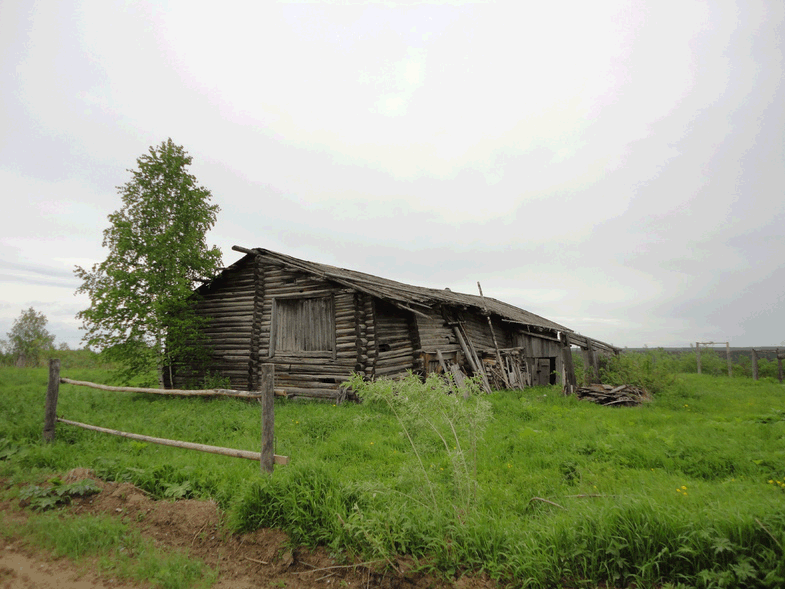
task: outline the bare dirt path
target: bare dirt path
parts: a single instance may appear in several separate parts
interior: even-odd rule
[[[30,553],[13,544],[7,544],[0,547],[0,589],[135,589],[133,586],[119,583],[111,578],[102,578],[91,572],[83,570],[67,560],[60,560],[52,561],[43,554]]]
[[[99,494],[76,500],[66,509],[73,514],[109,514],[137,527],[144,537],[151,539],[163,549],[186,551],[192,556],[201,559],[219,573],[214,589],[256,589],[260,587],[278,587],[282,589],[326,589],[337,587],[344,589],[377,587],[387,589],[493,589],[496,585],[487,579],[466,577],[452,583],[411,571],[412,563],[406,559],[369,566],[348,566],[335,560],[324,550],[291,549],[283,532],[264,529],[241,535],[227,533],[222,523],[222,516],[215,503],[208,501],[185,500],[173,502],[153,500],[142,491],[127,483],[109,483],[95,479],[86,469],[78,469],[68,474],[67,483],[91,477],[102,489]],[[0,589],[56,588],[61,589],[127,589],[134,585],[123,584],[109,576],[100,576],[84,565],[75,564],[65,559],[54,560],[44,552],[33,550],[22,538],[0,543]],[[7,521],[20,521],[28,516],[28,512],[9,502],[1,502],[0,507]]]

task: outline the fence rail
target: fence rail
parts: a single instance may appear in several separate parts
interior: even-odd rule
[[[243,398],[260,398],[265,394],[261,391],[244,391],[225,389],[212,389],[194,390],[172,389],[163,389],[136,387],[126,387],[106,385],[84,381],[79,381],[61,377],[60,383],[93,388],[107,391],[118,392],[131,392],[177,396],[227,396]]]
[[[52,442],[55,438],[55,426],[57,422],[90,430],[152,443],[259,461],[261,472],[273,472],[273,464],[286,465],[289,461],[289,457],[274,455],[274,408],[273,399],[274,365],[262,365],[259,391],[240,391],[224,389],[212,389],[198,390],[156,389],[136,387],[117,387],[59,377],[60,359],[51,359],[49,363],[49,381],[47,391],[43,437],[45,441]],[[226,396],[238,398],[258,398],[262,404],[261,430],[261,452],[255,452],[142,435],[106,428],[65,419],[56,415],[60,383],[86,387],[115,392],[132,392],[181,396]]]

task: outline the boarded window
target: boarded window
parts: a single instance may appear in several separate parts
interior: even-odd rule
[[[332,356],[334,349],[335,334],[333,304],[332,296],[319,298],[276,298],[274,305],[274,337],[270,355],[279,354],[288,355],[292,354],[314,356]]]

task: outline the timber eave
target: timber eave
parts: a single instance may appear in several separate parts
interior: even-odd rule
[[[529,327],[532,335],[561,332],[574,333],[571,329],[532,313],[493,298],[454,292],[448,289],[442,290],[415,286],[360,272],[303,260],[261,248],[251,249],[235,245],[232,249],[247,255],[229,268],[244,262],[248,256],[258,256],[266,262],[277,264],[327,280],[388,302],[403,310],[422,316],[438,305],[497,316],[503,320]]]

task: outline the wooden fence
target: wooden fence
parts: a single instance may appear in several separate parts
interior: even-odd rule
[[[701,346],[704,346],[724,344],[726,349],[727,364],[728,376],[732,376],[732,369],[731,350],[728,342],[696,342],[696,351],[697,373],[701,375]],[[759,380],[759,367],[758,363],[760,350],[754,348],[750,348],[752,375],[753,380]],[[785,352],[781,352],[778,347],[775,352],[778,366],[778,379],[781,384],[783,381],[783,360],[785,360]]]
[[[273,464],[286,465],[289,461],[289,457],[274,455],[274,407],[273,400],[274,366],[270,364],[262,365],[260,376],[260,390],[251,392],[222,389],[194,390],[159,389],[132,387],[116,387],[83,381],[78,381],[60,377],[60,359],[49,359],[49,379],[46,400],[43,438],[47,443],[55,440],[55,426],[58,422],[90,430],[152,443],[259,461],[261,472],[273,472]],[[224,396],[259,399],[262,407],[261,426],[261,452],[255,452],[153,437],[110,429],[56,417],[60,383],[88,387],[107,391],[128,392],[181,396]]]

